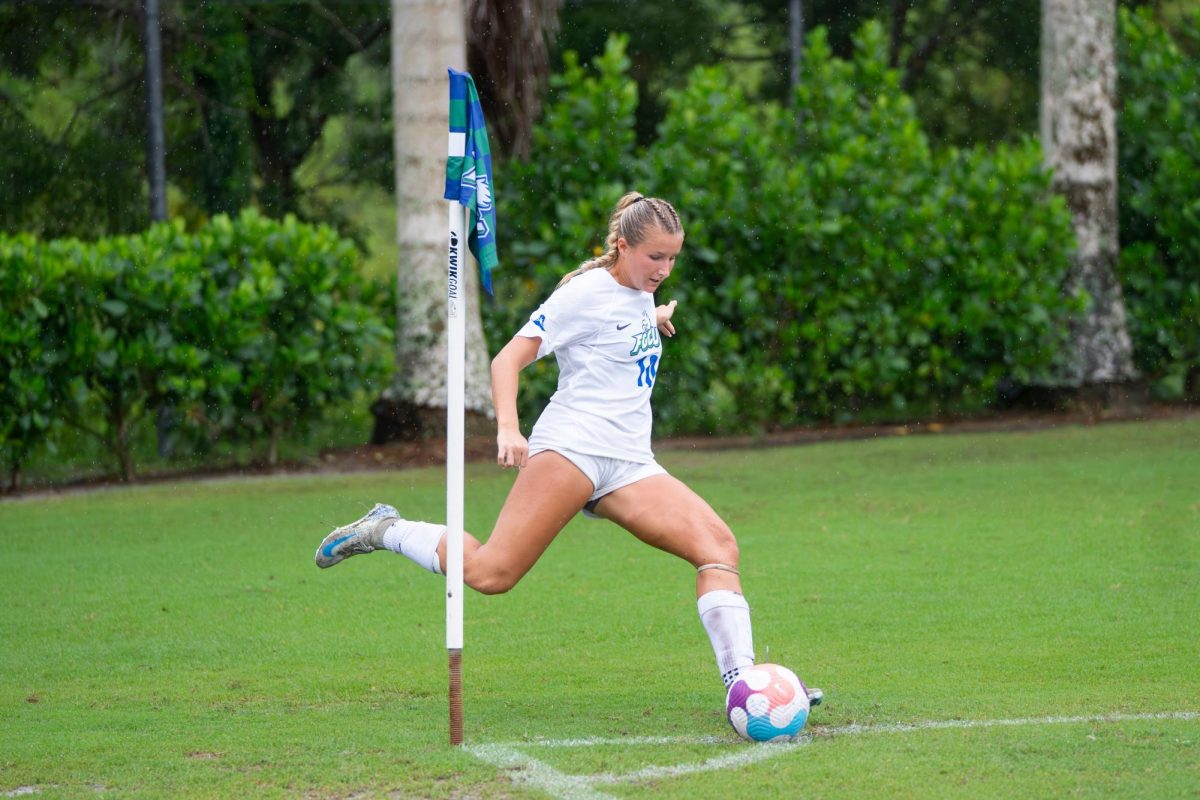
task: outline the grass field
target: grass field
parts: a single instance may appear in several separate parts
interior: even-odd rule
[[[760,660],[781,662],[827,693],[802,740],[790,746],[740,744],[722,719],[723,690],[695,610],[692,569],[638,543],[608,523],[577,518],[512,594],[466,597],[466,748],[448,746],[441,582],[391,553],[360,557],[327,572],[314,568],[311,555],[324,533],[385,499],[415,518],[444,516],[443,475],[439,470],[184,483],[1,502],[0,796],[77,797],[734,797],[1197,797],[1200,784],[1200,418],[1027,433],[911,437],[791,448],[662,453],[663,464],[709,499],[738,533]],[[487,531],[513,475],[477,464],[468,469],[468,528]]]

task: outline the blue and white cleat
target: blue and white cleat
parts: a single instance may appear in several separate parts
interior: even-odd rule
[[[806,690],[810,708],[820,705],[823,701],[823,690],[816,688],[812,688],[806,687]]]
[[[378,548],[372,543],[372,537],[379,523],[388,519],[396,519],[401,516],[394,507],[384,504],[376,504],[367,514],[353,523],[337,528],[324,538],[315,555],[315,564],[321,568],[328,568],[353,555],[369,553]]]

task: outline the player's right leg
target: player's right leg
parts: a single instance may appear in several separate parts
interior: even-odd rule
[[[326,536],[317,549],[314,560],[318,567],[325,568],[333,566],[354,555],[369,553],[382,547],[382,533],[400,516],[394,507],[384,504],[376,504],[367,514],[354,522],[336,528]]]
[[[464,534],[464,582],[481,593],[494,594],[509,590],[529,571],[565,524],[581,509],[593,490],[591,481],[571,462],[557,453],[547,450],[530,458],[526,467],[520,471],[487,542],[482,544],[470,534]],[[399,518],[399,513],[389,506],[379,505],[358,521],[337,529],[327,536],[318,549],[315,559],[319,567],[331,566],[352,555],[386,549],[406,556],[426,569],[440,573],[445,569],[445,526]]]
[[[580,511],[594,489],[592,483],[571,461],[555,451],[542,451],[529,458],[526,467],[520,470],[487,541],[481,544],[472,539],[464,539],[464,582],[481,593],[494,594],[508,591],[530,570],[569,520]],[[445,564],[445,537],[438,547],[440,563]]]

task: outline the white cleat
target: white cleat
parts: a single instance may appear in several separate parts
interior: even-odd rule
[[[354,522],[336,529],[324,538],[315,555],[315,564],[322,569],[334,566],[350,556],[373,552],[376,548],[371,542],[372,535],[379,523],[387,519],[396,519],[401,517],[394,507],[384,504],[376,504],[366,515]]]

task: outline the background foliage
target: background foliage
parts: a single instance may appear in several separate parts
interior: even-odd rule
[[[854,38],[865,21],[876,20],[883,26],[888,65],[898,70],[903,89],[914,98],[923,130],[936,144],[962,146],[1018,140],[1037,131],[1040,0],[1009,0],[1003,3],[963,3],[952,0],[906,0],[883,3],[873,0],[802,0],[802,21],[805,33],[824,28],[828,47],[841,58],[849,58],[854,50]],[[575,51],[585,63],[601,53],[608,34],[616,29],[629,35],[630,73],[643,99],[637,111],[637,129],[642,143],[651,142],[666,111],[665,94],[697,65],[724,64],[733,80],[750,95],[786,104],[790,98],[789,0],[686,0],[669,4],[637,2],[633,0],[565,0],[559,43],[563,52]]]
[[[1119,120],[1121,271],[1137,367],[1155,382],[1160,393],[1166,397],[1200,399],[1200,152],[1200,11],[1181,20],[1174,39],[1147,11],[1121,13],[1121,69],[1119,75],[1123,104]]]
[[[667,112],[652,145],[638,148],[633,131],[636,96],[622,39],[614,39],[589,74],[570,56],[537,136],[536,160],[511,164],[501,178],[515,189],[498,195],[512,245],[508,259],[514,273],[534,277],[502,296],[486,316],[492,341],[504,341],[561,276],[601,243],[602,221],[627,185],[671,199],[684,212],[687,241],[677,273],[661,299],[680,299],[679,339],[667,345],[668,366],[656,397],[659,432],[745,430],[850,416],[865,409],[936,409],[945,404],[985,404],[1000,378],[1033,381],[1050,366],[1076,300],[1059,292],[1072,239],[1069,217],[1061,201],[1050,194],[1037,147],[1029,141],[1010,147],[932,153],[896,71],[889,68],[882,29],[870,23],[860,33],[852,61],[834,57],[821,30],[811,35],[795,106],[804,110],[799,122],[778,103],[752,103],[722,68],[697,68],[683,87],[667,94]],[[553,369],[542,367],[523,401],[524,418],[531,419],[553,387]]]
[[[364,249],[364,268],[376,276],[393,274],[398,258],[394,237],[391,93],[388,69],[389,0],[323,3],[300,0],[206,3],[162,0],[170,213],[196,226],[215,213],[235,213],[248,203],[277,218],[287,213],[333,225]],[[141,0],[12,0],[0,4],[0,135],[0,230],[88,238],[139,231],[146,218]],[[848,59],[856,31],[870,18],[883,24],[888,65],[896,68],[932,148],[1018,142],[1037,133],[1039,0],[986,3],[928,0],[882,3],[865,0],[803,0],[804,28],[826,28],[830,50]],[[630,75],[639,89],[634,128],[642,146],[653,141],[666,110],[666,96],[695,66],[721,64],[749,98],[788,103],[789,96],[788,0],[689,0],[667,4],[619,0],[565,0],[559,10],[558,56],[577,51],[579,63],[590,63],[614,30],[629,34]],[[1156,20],[1174,32],[1200,0],[1122,0],[1121,6],[1152,8]],[[493,104],[488,111],[498,152],[513,152],[505,119],[512,109]],[[489,75],[476,75],[486,96]]]
[[[796,92],[788,88],[787,3],[782,0],[696,0],[671,6],[619,0],[566,0],[560,11],[560,61],[530,160],[501,163],[498,184],[505,266],[498,302],[484,308],[491,348],[497,348],[556,280],[597,247],[611,203],[631,185],[670,198],[685,215],[689,240],[669,295],[681,300],[682,327],[662,376],[660,431],[739,430],[884,413],[900,416],[987,403],[1000,380],[1035,381],[1053,358],[1064,316],[1080,301],[1057,297],[1057,277],[1070,243],[1061,208],[1045,192],[1036,145],[1037,3],[965,4],[942,0],[890,3],[805,1],[806,56]],[[12,378],[0,388],[4,450],[12,468],[43,444],[64,441],[53,421],[71,418],[116,455],[128,448],[128,429],[162,413],[191,453],[203,453],[217,441],[250,441],[269,452],[274,412],[245,392],[254,364],[214,372],[204,360],[222,336],[249,336],[232,313],[254,316],[273,302],[286,329],[301,312],[254,283],[257,268],[222,263],[210,218],[249,206],[271,215],[326,221],[367,251],[349,271],[390,278],[396,272],[386,0],[334,5],[296,2],[196,4],[165,0],[163,12],[172,228],[120,239],[144,228],[144,129],[138,0],[0,3],[0,230],[4,230],[0,367]],[[1138,366],[1162,397],[1197,399],[1200,378],[1199,127],[1200,1],[1125,2],[1120,31],[1121,271]],[[169,251],[173,270],[207,270],[205,298],[161,275],[154,259]],[[386,321],[394,311],[394,290],[357,280],[353,294]],[[553,364],[532,367],[525,419],[554,387]],[[260,337],[250,349],[301,366],[286,346]],[[216,325],[203,336],[163,338],[164,329]],[[204,303],[226,304],[230,317],[201,321]],[[629,31],[623,45],[601,45],[614,27]],[[252,382],[285,384],[282,374],[263,373]],[[186,240],[205,251],[191,256],[175,247]],[[42,259],[33,273],[14,265]]]
[[[13,473],[55,425],[69,425],[103,441],[114,458],[113,469],[126,480],[134,476],[131,434],[139,420],[153,412],[175,417],[173,425],[191,448],[203,450],[217,440],[249,440],[260,444],[264,461],[274,463],[281,434],[310,425],[330,406],[376,383],[388,369],[390,330],[358,273],[355,246],[328,227],[303,224],[292,217],[276,222],[249,210],[236,218],[218,216],[196,233],[187,233],[180,222],[155,226],[142,235],[110,238],[87,244],[78,240],[38,241],[28,236],[0,237],[0,284],[7,289],[0,300],[0,327],[6,338],[5,359],[15,378],[0,394],[0,419],[8,420],[0,440]]]
[[[250,203],[274,218],[290,213],[332,221],[357,234],[350,214],[325,187],[355,184],[390,187],[392,179],[388,35],[391,11],[387,1],[339,4],[335,12],[317,3],[195,3],[166,1],[163,5],[162,25],[168,177],[172,187],[171,212],[198,224],[211,215],[237,212]],[[0,5],[0,129],[7,143],[0,156],[0,230],[26,231],[48,237],[69,235],[93,238],[142,229],[147,205],[144,175],[145,122],[140,0],[104,2],[17,2]],[[337,159],[323,158],[327,132],[342,144]]]

